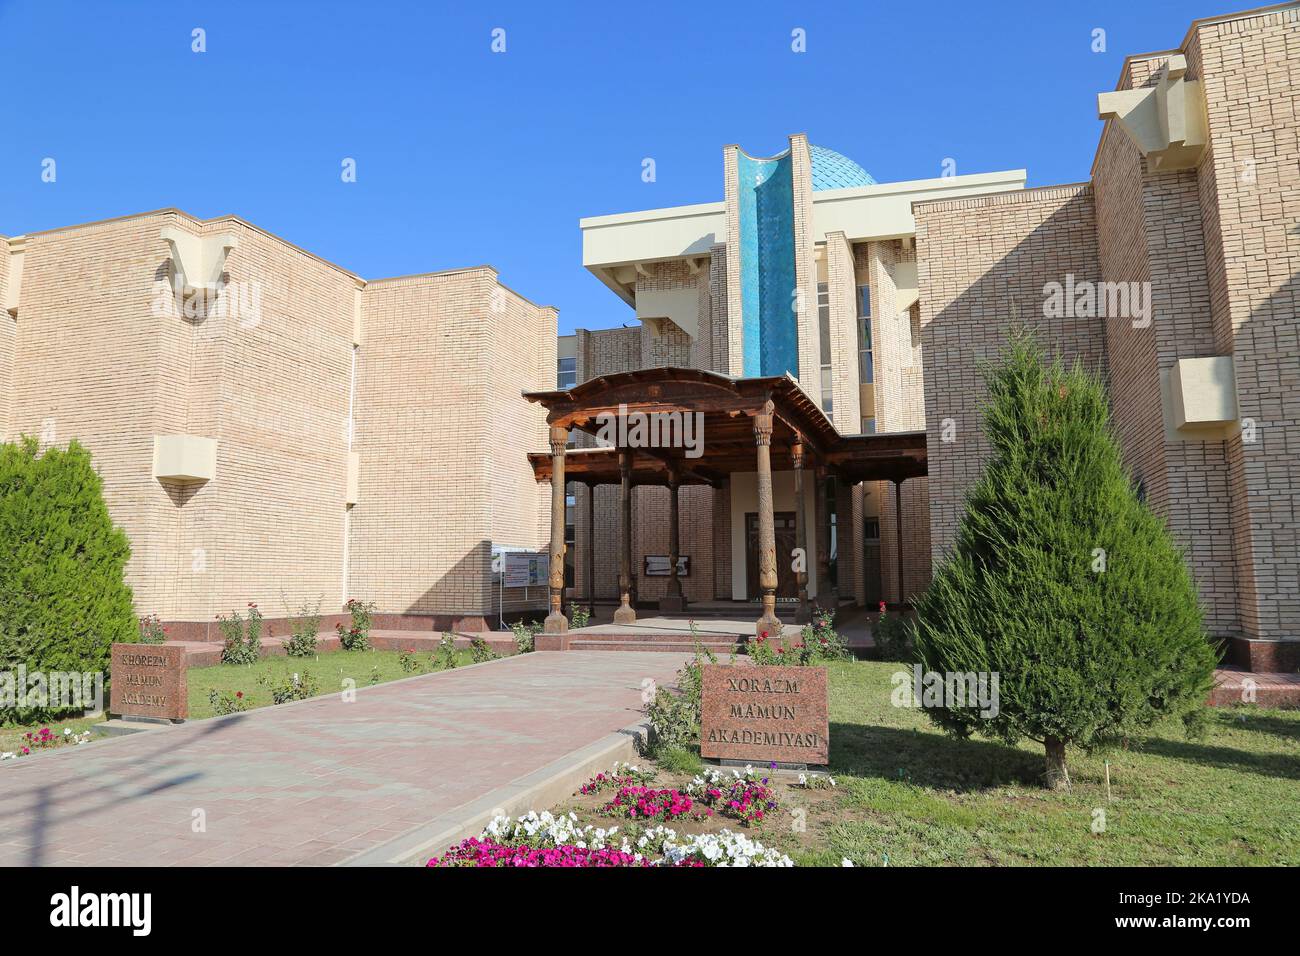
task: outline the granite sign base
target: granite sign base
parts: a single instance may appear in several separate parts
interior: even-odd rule
[[[112,644],[110,666],[111,693],[109,711],[114,716],[142,722],[159,721],[180,722],[188,717],[188,696],[186,650],[180,645]]]
[[[801,772],[824,773],[829,772],[826,764],[814,764],[771,761],[756,765],[754,761],[750,761],[731,759],[720,759],[716,761],[718,766],[726,768],[742,768],[746,766],[755,766],[756,769],[773,770],[777,772]]]
[[[702,667],[701,757],[761,766],[777,764],[822,766],[828,764],[829,736],[827,671],[826,667],[718,665]]]

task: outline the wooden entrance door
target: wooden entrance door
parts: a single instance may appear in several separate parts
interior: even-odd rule
[[[795,512],[775,512],[774,517],[777,574],[778,582],[776,593],[777,598],[797,598],[798,593],[796,577],[792,569],[793,551],[796,545]],[[746,567],[747,599],[756,600],[760,597],[758,549],[759,534],[757,513],[746,513]]]

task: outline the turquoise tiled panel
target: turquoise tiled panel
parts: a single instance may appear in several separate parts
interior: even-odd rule
[[[745,376],[794,374],[798,375],[797,318],[794,308],[795,271],[792,162],[789,154],[773,159],[753,159],[741,153],[738,157],[740,249],[740,274],[743,322],[743,372]]]

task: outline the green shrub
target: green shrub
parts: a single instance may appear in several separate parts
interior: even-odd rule
[[[697,775],[704,769],[704,765],[698,753],[686,748],[674,746],[660,748],[655,754],[655,760],[666,772],[692,776]]]
[[[265,676],[259,679],[259,683],[268,688],[274,704],[280,704],[309,698],[319,694],[319,682],[314,675],[305,672],[301,674],[295,673],[287,677],[277,680],[269,676]]]
[[[872,630],[872,636],[881,660],[908,663],[915,659],[915,645],[912,626],[900,615],[889,615],[881,601],[881,610],[879,618]]]
[[[41,454],[36,440],[27,436],[14,443],[0,444],[0,669],[11,670],[23,665],[30,671],[107,672],[111,644],[138,642],[141,630],[123,574],[131,551],[125,533],[112,522],[102,496],[102,482],[86,449],[74,440],[66,449],[51,447]],[[11,708],[0,711],[0,721],[49,718],[50,711],[18,713]]]
[[[139,619],[139,643],[158,645],[164,643],[167,639],[167,629],[161,623],[158,614],[148,614]]]
[[[847,645],[834,627],[834,611],[819,609],[814,611],[812,624],[804,628],[802,634],[802,646],[800,664],[817,665],[833,661],[852,660],[853,656]]]
[[[458,664],[455,647],[454,636],[448,632],[444,632],[439,642],[435,657],[436,665],[439,669],[454,669]]]
[[[299,608],[294,618],[291,638],[284,644],[287,656],[303,658],[316,656],[318,650],[318,637],[321,618],[320,612],[322,599],[318,598],[314,603],[304,602]],[[286,612],[288,607],[286,602]]]
[[[698,752],[700,731],[703,665],[717,663],[716,656],[696,638],[693,658],[677,673],[678,693],[663,687],[657,687],[653,696],[646,704],[645,710],[651,729],[647,751],[652,758],[673,749],[693,749]],[[692,621],[692,634],[697,632]]]
[[[497,659],[498,655],[484,639],[476,637],[471,640],[471,658],[473,663],[481,663]]]
[[[749,659],[748,663],[754,666],[816,666],[839,660],[849,660],[852,656],[843,640],[833,626],[833,612],[820,610],[814,614],[812,623],[802,628],[798,641],[783,638],[783,630],[779,630],[773,637],[762,631],[744,645],[744,650]]]
[[[223,636],[222,663],[247,665],[254,663],[261,657],[261,635],[263,618],[256,604],[250,602],[247,607],[246,616],[242,618],[238,612],[232,611],[230,616],[218,615],[219,628]]]
[[[516,621],[511,627],[519,653],[529,653],[533,651],[535,646],[535,635],[540,632],[543,625],[538,622],[530,622]]]
[[[215,716],[221,716],[246,710],[248,705],[241,690],[233,693],[211,689],[208,694],[209,704]]]
[[[574,629],[583,628],[589,625],[591,615],[591,611],[589,607],[577,604],[575,601],[571,605],[570,628]]]
[[[422,671],[422,667],[413,649],[408,649],[401,652],[398,659],[399,665],[404,672],[410,674],[416,673]]]
[[[345,605],[345,609],[350,615],[350,626],[345,628],[342,624],[336,625],[341,647],[345,650],[354,651],[370,650],[369,638],[372,622],[372,614],[376,605],[372,602],[367,603],[351,598]]]
[[[969,492],[953,549],[917,605],[916,649],[927,671],[997,674],[999,699],[996,716],[981,716],[980,708],[945,706],[926,710],[938,725],[961,737],[977,732],[1010,744],[1024,737],[1045,744],[1047,785],[1067,787],[1066,745],[1090,749],[1112,745],[1164,718],[1178,716],[1195,726],[1212,685],[1216,654],[1203,631],[1194,580],[1162,521],[1143,504],[1123,468],[1119,446],[1109,426],[1107,399],[1100,379],[1076,366],[1068,371],[1057,361],[1047,366],[1031,338],[1017,334],[998,369],[985,372],[991,396],[984,409],[984,429],[993,453],[982,475]]]

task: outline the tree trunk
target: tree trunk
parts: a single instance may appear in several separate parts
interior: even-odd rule
[[[1069,788],[1069,778],[1066,763],[1066,751],[1065,742],[1056,737],[1048,737],[1044,740],[1046,756],[1046,771],[1045,778],[1047,787],[1052,790],[1064,790]]]

